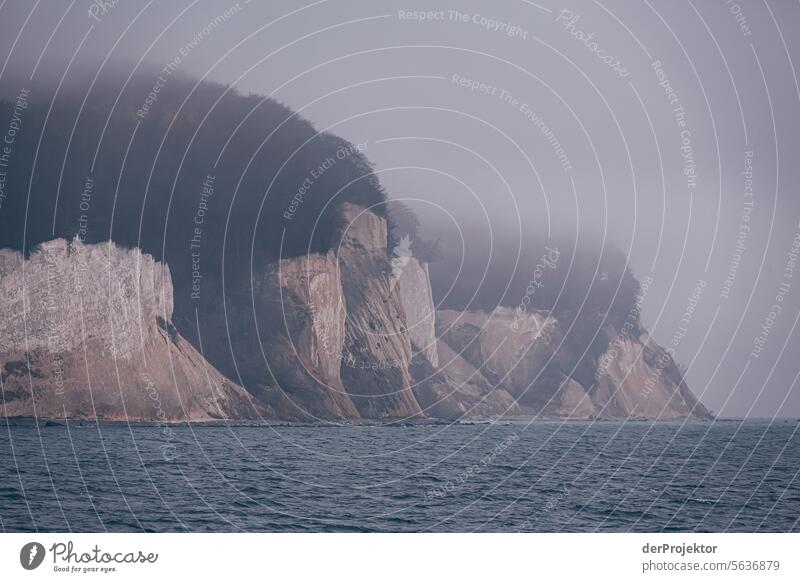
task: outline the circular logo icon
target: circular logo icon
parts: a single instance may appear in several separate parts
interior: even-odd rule
[[[27,570],[33,570],[40,566],[45,557],[45,549],[43,545],[37,542],[30,542],[23,546],[20,552],[20,562],[23,568]]]

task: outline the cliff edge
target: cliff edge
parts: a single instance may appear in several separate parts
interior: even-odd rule
[[[510,308],[499,308],[491,312],[441,311],[437,313],[437,334],[440,339],[440,361],[444,349],[456,367],[464,367],[463,360],[474,369],[469,381],[489,388],[487,394],[502,391],[513,397],[515,406],[508,409],[504,416],[531,416],[540,418],[590,419],[597,418],[613,419],[646,418],[651,419],[710,418],[711,414],[690,391],[672,357],[645,333],[626,334],[610,323],[603,324],[601,316],[586,315],[584,319],[562,320],[547,312],[532,310],[522,316]],[[470,415],[490,416],[485,405],[472,407]]]
[[[0,386],[2,390],[2,413],[6,416],[152,421],[194,421],[232,418],[255,419],[259,415],[247,393],[211,366],[191,344],[183,339],[172,324],[172,285],[169,268],[136,249],[123,249],[112,243],[84,245],[77,239],[70,242],[60,238],[43,243],[25,259],[18,251],[0,250]]]

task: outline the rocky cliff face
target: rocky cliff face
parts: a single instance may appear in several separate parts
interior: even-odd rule
[[[251,284],[227,291],[224,310],[209,306],[203,309],[205,353],[215,365],[230,377],[239,379],[266,409],[268,415],[290,420],[334,421],[344,419],[394,419],[421,416],[421,411],[411,389],[410,363],[412,351],[406,316],[397,285],[391,278],[387,247],[387,225],[384,219],[357,206],[344,205],[344,229],[339,247],[324,255],[311,254],[264,265],[254,265],[255,272]],[[428,335],[432,335],[432,320],[424,326]],[[422,291],[431,296],[426,277]],[[212,295],[211,304],[223,301]]]
[[[407,255],[388,258],[386,220],[360,207],[346,204],[343,217],[345,226],[339,247],[325,255],[308,255],[269,265],[254,280],[251,300],[258,323],[231,332],[238,371],[249,389],[276,417],[332,420],[355,419],[528,417],[585,419],[645,417],[649,418],[706,417],[708,413],[689,391],[672,359],[640,331],[624,337],[609,323],[598,332],[603,317],[589,315],[570,322],[534,309],[521,315],[505,307],[489,313],[435,310],[426,265]],[[243,308],[228,308],[229,319]],[[243,350],[248,341],[257,347]],[[233,366],[221,365],[228,372]]]
[[[437,332],[442,343],[476,369],[470,377],[470,383],[490,387],[489,395],[501,391],[510,395],[515,403],[506,414],[512,416],[520,414],[545,418],[652,418],[671,419],[685,417],[706,418],[710,415],[689,390],[672,358],[645,335],[633,337],[621,335],[609,324],[599,332],[606,337],[608,347],[602,357],[596,360],[586,354],[585,346],[570,337],[576,333],[583,339],[587,334],[584,330],[568,331],[566,324],[545,313],[532,311],[520,316],[510,309],[500,308],[491,313],[442,311],[437,313]],[[486,408],[476,407],[472,414],[486,416]]]
[[[7,416],[68,417],[165,421],[255,418],[259,415],[246,392],[220,374],[172,326],[172,284],[168,268],[136,250],[127,250],[110,243],[89,245],[58,239],[44,243],[25,260],[17,251],[0,250],[0,368],[3,402],[2,413]]]
[[[707,418],[711,416],[707,409],[702,405],[687,386],[679,369],[669,354],[644,332],[635,338],[626,338],[613,329],[606,329],[611,344],[598,363],[598,379],[591,396],[599,414],[613,417],[636,416],[650,418],[672,418],[692,416]]]
[[[413,354],[410,370],[413,378],[412,390],[424,414],[433,417],[452,419],[468,417],[485,417],[515,414],[520,412],[512,396],[502,387],[492,385],[483,373],[460,353],[439,338],[437,332],[437,322],[442,312],[437,312],[433,301],[427,264],[422,264],[413,257],[396,260],[393,273],[406,316]]]
[[[342,384],[339,371],[344,333],[345,310],[337,258],[332,251],[324,255],[312,254],[274,263],[254,264],[252,282],[229,285],[224,297],[220,290],[209,287],[204,289],[200,320],[204,353],[210,362],[230,378],[234,378],[251,393],[264,408],[265,417],[289,420],[318,421],[357,418],[358,414]],[[196,345],[199,339],[193,336],[192,340]]]
[[[426,265],[407,255],[392,261],[387,252],[386,220],[359,207],[346,204],[341,242],[338,249],[255,266],[251,285],[232,285],[225,298],[210,285],[203,287],[204,301],[197,303],[198,334],[189,344],[172,324],[173,290],[169,269],[137,250],[126,250],[109,243],[92,245],[56,240],[45,243],[26,260],[16,251],[0,251],[0,375],[5,415],[150,420],[199,420],[260,417],[310,421],[385,419],[520,417],[588,419],[709,417],[709,413],[690,392],[672,358],[637,327],[624,335],[597,315],[565,320],[533,309],[521,315],[505,307],[489,312],[435,310]]]
[[[408,332],[413,351],[420,354],[434,367],[438,367],[438,358],[436,328],[436,308],[433,301],[428,264],[422,263],[412,257],[401,257],[393,259],[391,280],[398,291],[403,309],[405,313]]]
[[[412,351],[406,315],[397,285],[392,276],[387,250],[388,237],[386,221],[367,210],[347,204],[344,211],[345,228],[338,254],[342,285],[346,306],[345,338],[341,371],[342,381],[360,414],[363,418],[407,418],[423,415],[411,388],[412,381],[410,371]]]

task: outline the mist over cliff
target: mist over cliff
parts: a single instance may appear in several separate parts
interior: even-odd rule
[[[8,173],[0,222],[0,246],[27,250],[51,238],[79,236],[86,243],[110,240],[128,247],[136,246],[173,265],[178,282],[191,271],[192,256],[199,254],[205,277],[219,265],[224,247],[246,262],[251,251],[266,261],[309,252],[324,252],[336,244],[340,206],[347,201],[372,206],[382,214],[385,196],[360,148],[328,133],[317,132],[309,122],[276,101],[260,96],[245,96],[232,88],[146,67],[128,79],[120,74],[104,73],[92,84],[88,73],[84,83],[76,82],[54,94],[54,86],[39,87],[23,113],[23,128],[14,146],[14,162]],[[6,100],[0,104],[0,117],[11,118],[15,103]]]
[[[419,217],[405,203],[388,198],[361,145],[320,131],[278,101],[172,73],[147,68],[128,78],[113,74],[58,89],[37,86],[33,94],[51,97],[0,102],[0,114],[18,118],[19,129],[0,207],[0,245],[34,257],[55,239],[69,240],[57,269],[68,273],[72,249],[109,241],[126,262],[143,255],[168,267],[169,311],[162,316],[142,315],[155,341],[151,360],[168,360],[186,338],[194,349],[179,388],[191,396],[197,367],[205,365],[231,382],[231,395],[244,388],[255,403],[227,404],[215,415],[236,417],[240,406],[267,418],[320,421],[521,416],[592,418],[709,416],[684,383],[683,374],[667,352],[649,340],[639,320],[640,286],[623,254],[611,248],[528,232],[521,243],[501,234],[490,247],[461,253],[423,228]],[[37,356],[25,355],[18,342],[7,346],[7,381],[19,382],[34,362],[48,362],[46,345]],[[33,401],[19,385],[18,410],[29,410]],[[5,311],[30,317],[23,304],[9,303]],[[87,269],[96,287],[103,289],[100,269]],[[82,403],[85,394],[79,382],[73,387],[74,401]],[[65,325],[74,329],[82,324],[75,310]],[[639,385],[650,382],[651,396]],[[123,415],[111,406],[106,415]],[[123,388],[139,398],[136,387]],[[92,367],[106,369],[102,359]]]
[[[473,247],[466,258],[457,244],[441,244],[431,277],[435,300],[443,308],[463,310],[468,309],[490,310],[498,306],[514,308],[551,310],[563,316],[580,313],[605,312],[612,321],[620,322],[635,305],[640,288],[638,279],[631,270],[627,257],[618,249],[591,236],[576,239],[563,235],[547,239],[532,232],[522,240],[501,232],[494,236],[491,247]],[[473,235],[468,225],[464,230],[464,238],[468,239]]]
[[[69,240],[77,236],[84,244],[110,240],[123,247],[135,247],[170,265],[175,283],[175,324],[197,340],[195,312],[218,300],[224,280],[230,289],[249,288],[251,260],[260,263],[334,248],[342,228],[341,206],[349,202],[372,208],[377,215],[384,215],[386,197],[359,145],[315,129],[309,122],[275,100],[256,95],[245,96],[232,88],[145,66],[129,78],[113,71],[102,74],[93,84],[89,73],[72,76],[69,84],[56,91],[55,83],[36,86],[22,113],[22,127],[13,146],[13,161],[8,170],[0,216],[0,246],[30,252],[39,243],[61,237]],[[15,102],[7,100],[0,103],[0,118],[12,118]]]
[[[300,115],[271,98],[241,95],[236,89],[146,67],[128,78],[112,71],[104,73],[92,84],[88,73],[72,77],[56,96],[53,84],[38,86],[23,111],[24,128],[14,145],[14,163],[6,178],[4,203],[0,210],[0,246],[29,251],[42,241],[78,236],[85,244],[110,240],[120,245],[139,248],[170,264],[175,278],[177,319],[193,318],[193,309],[184,310],[184,298],[202,302],[202,288],[220,287],[223,276],[236,285],[248,281],[251,260],[268,262],[309,253],[324,253],[337,246],[344,225],[340,211],[345,203],[355,203],[389,219],[390,255],[407,236],[410,254],[425,262],[436,262],[431,274],[435,303],[446,309],[490,309],[499,306],[516,307],[524,300],[529,307],[567,312],[602,310],[621,318],[634,303],[639,287],[624,255],[612,247],[563,236],[547,240],[537,233],[527,233],[523,241],[498,232],[490,247],[470,248],[468,257],[449,240],[437,241],[435,234],[426,235],[413,211],[399,201],[386,204],[387,196],[364,153],[364,146],[317,130]],[[7,99],[0,103],[0,116],[12,117],[15,103]]]

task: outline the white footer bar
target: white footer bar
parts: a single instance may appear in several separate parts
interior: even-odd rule
[[[259,580],[393,581],[442,580],[717,580],[726,582],[732,580],[800,580],[800,534],[6,534],[0,535],[0,580],[98,579],[107,580],[205,580],[258,575]]]

